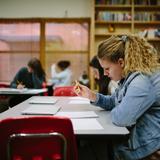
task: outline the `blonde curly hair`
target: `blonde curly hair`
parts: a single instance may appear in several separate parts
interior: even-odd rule
[[[153,73],[155,71],[160,68],[160,65],[158,61],[158,54],[155,48],[144,39],[134,35],[124,35],[122,36],[112,36],[101,43],[98,48],[98,53],[97,55],[99,59],[101,59],[105,60],[105,59],[109,60],[114,63],[116,63],[117,62],[119,58],[123,58],[125,63],[124,71],[124,75],[127,75],[128,73],[138,71],[142,73],[149,74]]]

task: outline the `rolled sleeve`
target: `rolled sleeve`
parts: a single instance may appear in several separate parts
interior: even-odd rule
[[[97,93],[96,96],[96,101],[95,102],[91,102],[91,104],[94,104],[92,105],[98,106],[106,110],[110,110],[115,106],[114,99],[114,95],[109,96],[108,94],[107,96]]]

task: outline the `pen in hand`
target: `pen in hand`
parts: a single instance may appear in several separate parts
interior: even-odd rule
[[[23,83],[17,80],[17,89],[21,89],[25,88],[25,84],[24,86]]]
[[[75,81],[75,89],[77,94],[80,93],[81,89],[80,88],[79,83],[76,79]]]

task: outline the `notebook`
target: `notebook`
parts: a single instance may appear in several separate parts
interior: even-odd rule
[[[42,105],[35,104],[33,105],[31,105],[27,108],[21,112],[22,114],[29,115],[53,115],[57,113],[60,109],[61,108],[60,106],[50,105],[44,105],[40,104]]]
[[[45,97],[41,96],[34,96],[36,97],[32,97],[32,99],[28,102],[31,104],[55,104],[56,103],[58,99],[57,99],[54,97],[47,97],[43,96]]]

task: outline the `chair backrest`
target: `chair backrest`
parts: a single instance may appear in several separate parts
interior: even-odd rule
[[[11,160],[64,160],[65,146],[66,148],[66,160],[77,160],[77,149],[76,142],[71,121],[67,118],[46,116],[47,117],[31,117],[13,118],[7,119],[0,121],[0,129],[1,133],[0,140],[0,160],[9,160],[7,150],[9,147],[10,159]],[[67,142],[66,144],[65,139]]]
[[[64,86],[60,87],[56,87],[54,90],[53,95],[56,96],[77,96],[73,89],[73,86]]]
[[[11,84],[7,83],[0,82],[0,88],[9,88],[11,86],[9,85]]]
[[[48,96],[48,92],[47,83],[45,82],[42,83],[42,88],[47,88],[47,92],[44,92],[43,94],[44,96]]]

